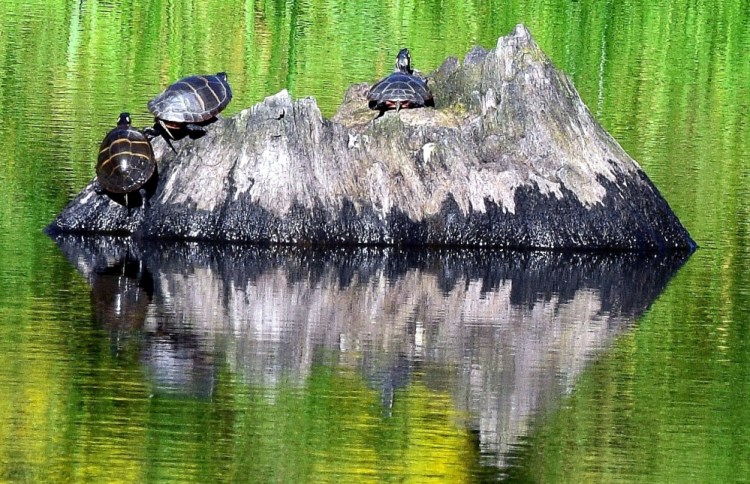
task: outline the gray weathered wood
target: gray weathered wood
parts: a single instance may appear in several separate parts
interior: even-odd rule
[[[567,76],[555,68],[521,24],[510,35],[500,38],[494,50],[473,49],[462,62],[449,58],[429,79],[437,107],[389,112],[379,118],[366,107],[367,84],[351,86],[334,118],[325,120],[312,97],[294,101],[285,90],[208,127],[206,137],[175,141],[176,155],[159,139],[153,141],[159,168],[158,184],[147,208],[129,210],[87,186],[47,228],[52,232],[119,233],[149,237],[273,243],[492,246],[532,248],[634,250],[693,249],[695,243],[641,168],[594,119]]]

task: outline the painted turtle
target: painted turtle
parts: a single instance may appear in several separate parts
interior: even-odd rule
[[[96,167],[97,179],[100,189],[115,195],[124,195],[127,207],[127,194],[140,190],[149,181],[156,171],[156,163],[151,145],[147,137],[141,132],[131,127],[131,120],[128,113],[122,112],[119,117],[116,127],[108,132],[101,144]]]
[[[232,98],[232,93],[226,73],[220,72],[215,75],[199,75],[187,77],[177,81],[156,97],[148,102],[148,109],[155,117],[154,130],[159,131],[159,127],[170,139],[176,139],[172,131],[185,129],[189,132],[202,134],[206,132],[200,126],[214,120],[219,113],[228,105]]]
[[[434,106],[434,100],[425,80],[415,75],[411,67],[411,57],[408,49],[404,48],[400,50],[397,56],[394,72],[373,85],[367,96],[369,109],[378,110],[382,113],[387,110],[395,108],[397,112],[401,109],[416,108],[427,106]]]

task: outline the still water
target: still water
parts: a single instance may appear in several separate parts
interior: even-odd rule
[[[531,1],[351,2],[241,1],[0,1],[0,480],[14,482],[226,482],[478,481],[502,479],[537,482],[624,481],[681,482],[750,481],[750,212],[745,203],[750,193],[750,9],[744,0],[693,2]],[[235,94],[228,116],[286,87],[296,97],[315,96],[325,115],[332,115],[349,83],[375,80],[389,71],[399,47],[410,46],[416,67],[428,73],[450,55],[461,57],[475,44],[490,48],[521,21],[558,66],[570,74],[590,109],[654,181],[701,248],[691,257],[374,249],[316,251],[290,248],[144,243],[109,238],[47,237],[41,230],[92,177],[98,144],[124,109],[139,127],[151,122],[145,103],[175,78],[194,73],[228,72]]]

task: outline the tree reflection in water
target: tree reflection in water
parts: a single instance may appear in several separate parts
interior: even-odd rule
[[[204,397],[211,396],[219,364],[227,365],[247,382],[271,387],[282,378],[303,384],[322,354],[335,355],[335,364],[358,369],[370,386],[380,392],[384,416],[389,416],[399,389],[407,387],[417,371],[427,384],[453,395],[454,407],[470,416],[466,425],[478,434],[480,450],[501,465],[510,447],[528,432],[532,416],[551,408],[572,386],[587,362],[634,322],[655,299],[688,256],[684,254],[655,255],[494,251],[490,250],[400,250],[389,248],[323,249],[143,242],[107,237],[60,236],[56,243],[92,285],[92,311],[98,323],[120,341],[125,333],[137,333],[143,366],[150,370],[154,392],[177,392]]]

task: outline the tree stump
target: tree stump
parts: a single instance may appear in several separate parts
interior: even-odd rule
[[[176,154],[160,138],[152,141],[158,164],[158,182],[146,207],[129,209],[94,190],[93,179],[48,227],[48,232],[105,233],[154,238],[313,245],[482,246],[487,247],[638,251],[692,250],[696,244],[641,168],[596,121],[565,74],[556,69],[521,24],[510,35],[500,38],[494,51],[475,48],[460,62],[452,57],[428,77],[436,108],[402,110],[379,117],[366,106],[367,83],[351,86],[333,119],[324,119],[313,97],[294,101],[285,90],[252,107],[208,126],[206,137],[175,141]]]

